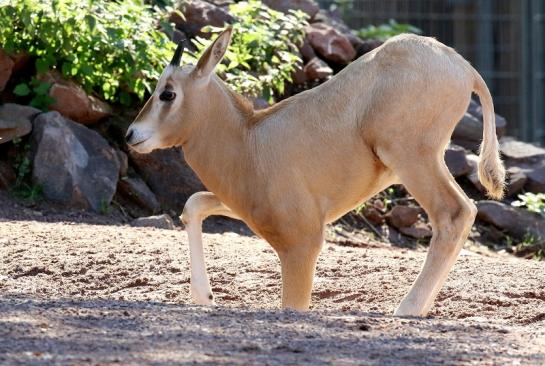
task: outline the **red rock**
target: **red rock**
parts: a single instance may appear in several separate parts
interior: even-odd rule
[[[326,60],[329,61],[340,64],[347,64],[355,58],[356,52],[347,37],[335,29],[328,25],[321,23],[314,23],[307,27],[307,36],[311,45],[316,52]]]
[[[298,65],[295,70],[292,74],[292,79],[294,84],[299,85],[305,84],[308,80],[307,74],[305,72],[303,68]]]
[[[227,23],[231,23],[233,20],[232,16],[223,8],[207,2],[199,0],[190,0],[182,3],[179,10],[183,15],[185,17],[181,17],[177,12],[172,12],[169,17],[169,21],[175,24],[176,28],[180,29],[190,37],[198,36],[205,37],[209,37],[211,33],[202,32],[201,29],[206,26],[222,27]]]
[[[14,63],[12,59],[1,49],[0,50],[0,91],[3,91],[5,87],[11,76],[13,68]]]
[[[403,234],[411,237],[417,239],[421,239],[430,238],[432,235],[432,231],[428,228],[426,224],[422,223],[418,223],[418,224],[408,227],[403,227],[399,228],[399,231]]]
[[[21,52],[11,56],[12,59],[14,63],[13,66],[13,72],[17,72],[22,70],[31,64],[29,62],[31,59],[30,55],[24,52]]]
[[[316,54],[309,41],[307,37],[299,49],[299,50],[302,56],[302,58],[305,63],[310,61],[311,60],[316,57]]]
[[[305,65],[303,70],[309,80],[324,80],[328,78],[333,74],[333,70],[322,60],[317,57],[315,57]]]
[[[41,80],[46,81],[52,84],[48,95],[55,99],[55,102],[49,106],[49,110],[57,111],[64,116],[77,122],[86,125],[92,124],[112,114],[112,110],[108,104],[92,96],[87,95],[83,89],[72,81],[64,80],[58,73],[50,72],[40,76]]]
[[[393,226],[399,229],[404,227],[408,227],[416,223],[418,219],[420,211],[418,208],[407,206],[394,206],[387,216],[388,223]]]
[[[382,215],[380,211],[373,207],[366,206],[363,211],[363,216],[369,220],[370,221],[376,224],[381,225],[384,223],[385,219],[383,215]]]

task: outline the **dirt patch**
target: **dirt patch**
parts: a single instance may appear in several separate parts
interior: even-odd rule
[[[190,305],[187,237],[184,231],[130,227],[114,221],[111,226],[97,219],[89,219],[93,224],[35,221],[29,216],[0,222],[0,364],[169,364],[173,363],[294,365],[347,364],[545,364],[545,267],[543,263],[499,256],[487,257],[466,252],[461,256],[427,319],[393,318],[391,314],[416,277],[425,255],[424,251],[395,248],[383,243],[348,246],[326,243],[319,259],[311,312],[306,314],[279,311],[281,281],[279,263],[275,254],[265,242],[248,234],[244,227],[232,232],[205,234],[207,263],[218,308],[211,309]]]

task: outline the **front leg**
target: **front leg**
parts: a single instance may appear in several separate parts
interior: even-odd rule
[[[200,305],[214,305],[213,296],[207,273],[203,249],[202,234],[202,224],[203,220],[212,215],[218,215],[227,216],[232,218],[239,219],[235,214],[218,199],[216,195],[210,192],[199,192],[192,195],[185,204],[181,219],[185,226],[188,236],[190,255],[191,281],[191,295],[194,302]]]

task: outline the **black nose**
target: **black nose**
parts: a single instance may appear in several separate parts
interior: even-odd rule
[[[126,135],[125,140],[126,138],[126,142],[130,144],[131,139],[133,136],[134,131],[133,130],[129,130]]]

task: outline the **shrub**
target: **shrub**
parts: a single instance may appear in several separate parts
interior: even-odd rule
[[[217,69],[231,87],[238,92],[250,96],[261,96],[272,102],[274,95],[283,95],[285,83],[292,80],[292,74],[295,70],[297,63],[301,61],[298,55],[297,45],[302,44],[305,34],[306,14],[300,11],[293,11],[287,15],[271,9],[256,0],[235,3],[230,6],[230,13],[235,19],[235,30],[230,47],[222,64]],[[210,40],[198,38],[196,43],[200,53],[210,44]],[[213,31],[218,29],[208,28]]]
[[[529,211],[540,215],[545,216],[545,193],[537,193],[537,194],[530,192],[518,195],[518,200],[512,202],[511,205],[515,207],[521,207],[525,208]]]
[[[360,29],[357,33],[360,38],[365,39],[374,39],[384,41],[390,38],[399,34],[406,33],[410,33],[421,34],[422,32],[420,29],[409,24],[398,23],[392,19],[387,24],[383,24],[379,26],[370,25],[364,28]]]
[[[38,74],[53,69],[61,71],[64,77],[72,79],[77,82],[89,93],[94,93],[108,101],[129,105],[137,99],[142,100],[146,92],[152,90],[151,83],[157,79],[172,53],[174,46],[157,27],[153,11],[140,0],[101,1],[61,0],[15,0],[0,8],[0,44],[9,53],[26,52],[35,57],[35,66]],[[20,95],[32,93],[39,85],[20,84],[17,91]],[[44,93],[38,93],[47,86],[41,86],[35,97]]]

